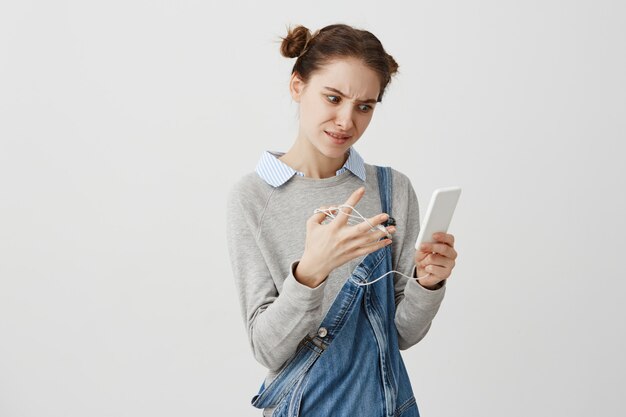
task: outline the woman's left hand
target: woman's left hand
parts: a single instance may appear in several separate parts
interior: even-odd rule
[[[424,287],[430,289],[436,289],[440,287],[438,284],[449,277],[455,265],[455,261],[458,255],[454,247],[454,236],[446,233],[434,233],[433,238],[435,242],[422,243],[415,256],[415,263],[417,267],[417,277],[425,277],[417,281]]]

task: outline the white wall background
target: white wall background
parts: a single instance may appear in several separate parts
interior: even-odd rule
[[[442,307],[427,338],[404,354],[423,416],[620,416],[626,386],[624,280],[626,95],[626,7],[623,1],[512,0],[385,2],[376,1],[254,2],[157,1],[25,1],[2,2],[0,9],[0,416],[260,416],[249,404],[266,371],[252,358],[231,277],[225,243],[225,196],[232,182],[253,168],[264,149],[287,150],[295,138],[297,106],[288,95],[287,84],[293,61],[280,57],[277,41],[288,24],[304,24],[313,30],[338,21],[373,31],[399,63],[401,73],[394,79],[369,128],[356,147],[369,163],[390,165],[411,177],[423,215],[433,189],[458,183],[464,189],[450,230],[456,237],[459,257]]]

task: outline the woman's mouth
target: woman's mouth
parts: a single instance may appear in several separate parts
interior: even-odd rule
[[[351,136],[334,132],[324,131],[329,138],[330,138],[333,143],[340,145],[344,144],[349,140]]]

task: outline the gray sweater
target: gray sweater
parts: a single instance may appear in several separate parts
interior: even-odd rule
[[[335,297],[348,277],[364,257],[357,258],[333,270],[325,281],[316,288],[310,288],[296,281],[293,272],[303,253],[306,236],[306,221],[317,207],[343,204],[355,189],[365,185],[365,193],[355,207],[366,219],[382,212],[375,167],[366,163],[366,182],[347,170],[333,177],[318,179],[295,175],[279,187],[270,186],[255,172],[250,172],[239,179],[230,190],[227,199],[227,242],[231,265],[250,344],[256,360],[269,370],[265,384],[270,383],[287,360],[294,354],[299,343],[305,335],[314,335]],[[444,297],[445,283],[435,291],[424,288],[417,281],[392,272],[382,279],[394,279],[396,308],[396,322],[400,349],[407,349],[421,340],[427,333]],[[392,216],[397,222],[392,245],[393,269],[415,277],[415,243],[419,230],[419,211],[417,197],[408,176],[392,169],[393,183]]]

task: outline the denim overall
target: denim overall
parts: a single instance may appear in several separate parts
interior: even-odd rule
[[[367,255],[355,269],[338,294],[321,324],[315,337],[305,336],[294,355],[267,387],[263,383],[258,394],[252,400],[252,406],[259,408],[275,407],[272,417],[320,417],[324,416],[393,417],[420,417],[407,372],[398,347],[397,332],[394,321],[395,313],[394,279],[391,274],[371,285],[360,286],[355,283],[370,281],[392,270],[391,244]],[[392,185],[391,168],[376,166],[382,211],[391,215]]]

